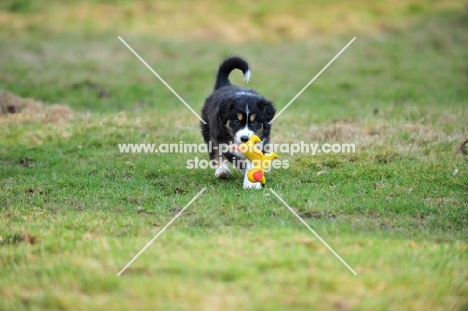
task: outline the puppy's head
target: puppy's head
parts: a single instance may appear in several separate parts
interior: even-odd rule
[[[243,92],[238,92],[222,101],[219,107],[219,114],[220,120],[225,127],[227,128],[235,143],[240,143],[245,142],[254,134],[263,139],[264,137],[269,135],[271,125],[269,123],[273,118],[276,111],[272,103],[258,94]]]

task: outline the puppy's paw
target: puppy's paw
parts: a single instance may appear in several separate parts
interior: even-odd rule
[[[244,180],[243,187],[245,189],[262,189],[262,184],[259,182],[253,183],[248,180]]]
[[[222,166],[217,167],[215,171],[215,176],[218,178],[223,179],[228,178],[231,172],[230,172],[229,168],[225,165],[220,165]]]

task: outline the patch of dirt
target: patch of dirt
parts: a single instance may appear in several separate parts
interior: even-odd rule
[[[176,206],[174,207],[170,209],[169,208],[169,213],[174,216],[178,214],[182,209],[180,207]],[[189,215],[193,214],[193,213],[189,211],[190,212],[184,211],[184,213],[182,214]]]
[[[154,214],[154,212],[153,211],[149,211],[142,208],[141,206],[137,206],[137,208],[136,209],[138,214]]]
[[[457,152],[459,152],[463,154],[468,155],[468,139],[465,140],[461,143],[457,149]]]
[[[2,237],[0,235],[0,245],[5,244],[18,244],[23,242],[32,245],[38,242],[39,238],[36,236],[28,232],[22,232],[24,233],[7,234],[6,236]]]
[[[46,105],[32,98],[23,98],[5,90],[0,89],[0,122],[3,120],[12,120],[16,122],[36,121],[43,122],[49,122],[68,121],[73,119],[74,113],[73,111],[69,106],[56,104],[50,105]]]
[[[299,213],[299,215],[301,218],[305,218],[324,219],[330,221],[336,221],[337,217],[335,214],[331,214],[324,212],[317,212],[305,211],[307,212]]]
[[[25,158],[22,158],[19,162],[20,165],[25,168],[29,168],[33,166],[33,162],[35,162],[36,161],[32,158],[28,157],[23,157]]]

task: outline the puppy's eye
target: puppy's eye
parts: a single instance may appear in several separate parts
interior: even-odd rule
[[[257,123],[257,121],[253,120],[255,121],[251,121],[251,125],[256,125]]]
[[[237,118],[235,121],[234,119],[234,124],[240,124],[240,122]]]

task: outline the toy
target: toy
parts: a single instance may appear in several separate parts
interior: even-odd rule
[[[265,184],[266,180],[264,174],[264,170],[268,168],[271,164],[272,160],[279,158],[278,154],[274,153],[265,154],[254,144],[261,142],[261,139],[256,135],[252,135],[246,143],[242,143],[238,146],[229,146],[238,151],[244,155],[251,163],[252,167],[247,171],[248,180],[253,183],[258,182]]]

